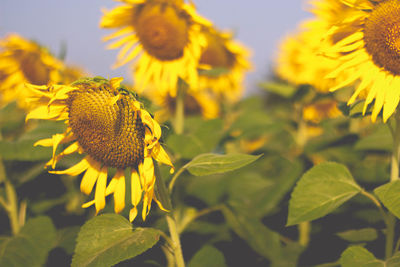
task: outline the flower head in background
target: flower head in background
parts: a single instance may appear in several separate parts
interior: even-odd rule
[[[59,83],[66,84],[70,84],[79,79],[83,77],[87,77],[89,76],[88,72],[81,67],[76,65],[65,65],[65,67],[61,70],[60,74],[61,78],[61,82]]]
[[[329,29],[330,25],[324,21],[317,19],[310,19],[303,22],[296,33],[289,35],[281,42],[278,55],[276,61],[275,72],[280,78],[296,85],[311,85],[314,89],[320,93],[329,93],[331,89],[342,82],[346,77],[346,72],[334,79],[324,79],[324,77],[340,66],[340,62],[334,58],[325,56],[320,52],[326,47],[332,46],[329,42],[321,42]]]
[[[120,87],[121,78],[115,78],[108,80],[98,77],[91,79],[87,78],[79,80],[68,86],[64,85],[42,86],[28,85],[35,95],[29,100],[35,103],[36,108],[29,112],[26,119],[60,120],[65,121],[67,128],[64,133],[54,135],[50,138],[38,141],[35,145],[53,147],[53,158],[46,164],[54,169],[58,161],[65,156],[76,152],[86,154],[80,162],[66,170],[51,172],[57,174],[66,174],[74,176],[84,172],[80,187],[83,193],[90,194],[95,186],[94,200],[84,204],[83,207],[88,207],[94,204],[97,212],[104,208],[106,196],[112,194],[114,198],[114,209],[117,214],[125,208],[125,184],[126,174],[129,170],[131,181],[131,208],[129,217],[132,222],[137,214],[137,206],[143,198],[142,218],[145,219],[150,209],[152,200],[156,201],[163,210],[162,205],[154,194],[155,179],[153,160],[172,166],[170,159],[160,144],[161,130],[160,126],[133,96],[127,90]],[[55,154],[58,146],[67,143],[71,143],[60,154]],[[107,186],[108,169],[116,170],[115,174]]]
[[[38,85],[44,85],[57,83],[61,80],[60,71],[63,67],[63,63],[50,54],[48,50],[35,42],[26,39],[16,34],[10,34],[4,38],[0,39],[0,104],[3,105],[16,100],[19,107],[23,108],[27,108],[27,104],[25,100],[29,93],[24,84],[27,83]]]
[[[323,52],[337,61],[341,64],[326,77],[331,78],[339,77],[346,71],[348,78],[332,89],[338,89],[352,84],[356,85],[354,93],[347,103],[352,104],[359,97],[365,98],[364,113],[366,112],[368,105],[374,102],[371,118],[374,122],[378,115],[382,111],[384,123],[394,113],[398,105],[400,97],[400,17],[400,3],[396,0],[375,1],[365,0],[341,0],[339,1],[325,1],[325,7],[336,6],[335,2],[339,2],[347,7],[348,11],[333,21],[326,37],[334,41],[333,46]]]
[[[121,0],[125,4],[117,7],[110,11],[106,11],[99,26],[110,29],[115,28],[119,30],[105,38],[104,40],[119,39],[107,47],[111,49],[121,48],[114,67],[118,67],[135,59],[133,66],[134,77],[136,88],[140,91],[146,88],[152,87],[165,92],[168,91],[175,98],[178,78],[185,80],[189,85],[196,84],[198,79],[197,66],[201,51],[205,44],[205,39],[200,33],[201,25],[210,23],[196,13],[194,7],[179,0]]]
[[[205,119],[212,119],[218,117],[220,113],[220,109],[219,104],[215,96],[211,92],[205,91],[195,91],[190,89],[185,92],[185,96],[184,103],[185,114],[190,115],[201,115]],[[172,97],[169,92],[164,92],[157,90],[150,90],[146,92],[147,96],[152,98],[155,105],[161,108],[155,112],[155,119],[160,122],[164,122],[174,116],[176,109],[176,97]]]
[[[335,118],[341,115],[340,111],[337,107],[337,101],[333,99],[322,99],[314,102],[315,103],[307,104],[303,109],[303,118],[306,122],[310,122],[315,124],[319,124],[322,120],[331,118]]]
[[[232,34],[227,32],[221,32],[214,28],[204,26],[202,29],[202,33],[206,38],[207,42],[207,46],[202,52],[199,64],[199,86],[200,90],[210,90],[223,99],[234,101],[238,100],[244,92],[243,84],[245,72],[251,70],[251,65],[248,59],[250,54],[249,50],[239,43],[232,39]]]

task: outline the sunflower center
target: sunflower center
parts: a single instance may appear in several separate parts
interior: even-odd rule
[[[203,52],[200,59],[200,63],[209,65],[215,68],[231,68],[234,64],[234,55],[228,50],[224,44],[222,39],[217,37],[210,34],[206,34],[208,44],[206,48]]]
[[[124,95],[116,102],[111,100],[119,93],[111,90],[109,85],[100,87],[90,88],[86,87],[79,91],[74,91],[70,96],[67,102],[69,110],[69,124],[79,144],[84,150],[89,155],[106,166],[117,168],[125,168],[129,166],[136,166],[144,159],[144,143],[145,127],[140,118],[139,114],[135,111],[132,99]]]
[[[396,0],[387,0],[377,5],[365,22],[364,37],[365,47],[368,53],[371,55],[374,62],[377,66],[381,67],[395,75],[400,75],[400,3]]]
[[[40,55],[32,53],[27,53],[21,50],[16,51],[16,55],[19,60],[21,70],[30,83],[37,85],[46,85],[48,82],[50,77],[49,69],[41,62]]]
[[[175,8],[165,3],[160,4],[147,4],[140,9],[135,17],[134,21],[139,39],[145,50],[152,56],[156,57],[157,59],[165,61],[178,59],[183,56],[184,49],[188,42],[188,21],[183,14],[178,14]]]

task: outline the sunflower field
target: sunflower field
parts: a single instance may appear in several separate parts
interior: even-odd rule
[[[102,15],[97,27],[103,31],[103,48],[117,52],[111,69],[127,68],[126,77],[102,77],[83,66],[68,64],[65,59],[68,45],[56,56],[46,45],[16,32],[7,32],[0,40],[0,267],[52,266],[93,267],[125,266],[206,267],[252,266],[292,267],[334,267],[393,267],[400,266],[400,15],[400,0],[305,0],[305,7],[311,16],[281,38],[269,73],[257,83],[257,92],[249,93],[244,80],[254,68],[252,49],[236,38],[233,30],[224,30],[198,11],[195,1],[173,0],[117,0],[113,8],[101,10]],[[91,50],[89,42],[82,50]]]

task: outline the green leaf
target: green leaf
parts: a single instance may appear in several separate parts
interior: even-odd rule
[[[285,98],[289,98],[293,96],[297,90],[297,88],[296,86],[284,83],[272,82],[264,82],[259,84],[259,87],[271,93],[277,94]]]
[[[353,267],[357,266],[370,267],[382,267],[386,266],[384,262],[377,259],[376,259],[374,255],[366,249],[360,246],[352,246],[350,247],[349,247],[343,252],[341,256],[340,261],[342,267]]]
[[[322,217],[336,209],[339,206],[354,196],[362,190],[353,178],[349,171],[344,165],[332,162],[325,162],[313,167],[303,175],[295,187],[289,203],[289,212],[287,225],[293,225],[305,221],[310,221]]]
[[[384,125],[378,125],[381,127],[378,127],[370,134],[364,137],[357,142],[354,147],[357,150],[369,150],[380,151],[391,152],[393,148],[393,139],[390,132],[389,128]]]
[[[273,168],[280,173],[274,175],[268,174],[267,177],[269,176],[273,180],[274,184],[268,188],[254,204],[257,209],[256,213],[261,214],[258,216],[263,216],[277,208],[279,204],[285,196],[293,187],[298,178],[300,177],[304,170],[302,163],[300,161],[290,161],[285,158],[277,157],[275,165],[271,168]],[[276,169],[276,166],[279,166],[279,169]]]
[[[178,157],[190,159],[200,154],[205,153],[212,152],[216,147],[222,137],[223,131],[223,121],[220,119],[216,119],[204,121],[204,120],[200,118],[195,117],[193,118],[189,118],[185,121],[185,125],[188,125],[185,130],[185,134],[172,134],[168,137],[167,141],[167,145],[174,153]]]
[[[398,252],[394,254],[393,257],[387,260],[386,263],[387,264],[386,267],[395,267],[400,266],[400,252]]]
[[[216,78],[222,75],[229,73],[231,71],[228,68],[218,67],[210,69],[207,69],[209,70],[203,69],[199,70],[199,75],[203,75],[212,77]]]
[[[9,132],[15,131],[20,127],[24,125],[24,120],[26,115],[25,112],[17,107],[16,102],[13,102],[0,109],[0,127],[2,134],[6,134]]]
[[[4,239],[0,244],[0,266],[18,267],[19,266],[24,267],[29,266],[36,267],[44,266],[49,252],[53,247],[56,238],[56,234],[54,226],[49,217],[43,216],[28,220],[24,226],[16,236]]]
[[[222,173],[234,170],[240,168],[249,164],[261,157],[261,154],[256,156],[244,154],[230,154],[224,155],[208,153],[209,154],[202,154],[196,157],[191,161],[185,165],[186,169],[193,175],[198,176],[202,176],[214,174],[218,173]]]
[[[28,140],[14,141],[16,142],[2,140],[0,143],[0,153],[1,157],[5,160],[33,161],[40,160],[50,159],[52,155],[51,148],[47,147],[34,147],[33,144],[38,140]]]
[[[85,266],[108,267],[114,265],[120,262],[134,257],[142,253],[152,247],[158,242],[159,238],[158,230],[149,228],[137,228],[133,229],[131,223],[122,216],[115,214],[105,214],[95,217],[86,222],[82,227],[78,235],[76,248],[72,261],[72,267],[87,267]]]
[[[363,112],[365,101],[366,100],[360,100],[348,106],[346,102],[340,102],[338,105],[339,110],[345,115],[354,118],[356,118],[369,115],[372,113],[372,105],[368,105],[367,109],[364,115],[363,116]]]
[[[76,243],[76,239],[78,235],[80,228],[79,226],[70,226],[72,227],[68,227],[58,230],[57,234],[56,247],[60,247],[64,249],[67,253],[72,255],[74,251]]]
[[[238,235],[247,242],[252,249],[272,262],[272,266],[276,267],[285,266],[296,266],[297,260],[303,249],[301,246],[296,243],[289,243],[285,246],[282,245],[280,236],[278,233],[271,230],[267,227],[257,218],[251,216],[234,213],[227,207],[223,207],[222,211],[226,220],[229,225],[235,232]]]
[[[396,180],[389,183],[383,185],[375,189],[374,192],[378,197],[381,202],[382,202],[387,209],[397,217],[400,218],[400,180]]]
[[[363,228],[365,229],[350,230],[343,232],[337,233],[338,236],[343,239],[352,242],[367,242],[375,240],[378,236],[377,232],[375,229],[371,228]]]
[[[226,266],[224,255],[217,249],[215,247],[208,245],[206,245],[200,249],[193,257],[190,261],[188,265],[188,267],[205,267],[203,266],[212,267],[222,267]]]

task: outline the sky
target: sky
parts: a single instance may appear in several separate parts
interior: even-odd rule
[[[14,32],[27,38],[32,39],[47,47],[57,56],[62,50],[62,43],[67,46],[66,63],[81,66],[93,75],[109,78],[116,77],[123,77],[129,81],[129,67],[122,67],[112,70],[111,66],[115,61],[118,50],[106,50],[107,43],[102,42],[102,37],[114,31],[98,28],[103,9],[110,9],[121,4],[111,0],[0,0],[0,37],[4,37],[7,33]],[[254,69],[246,75],[246,93],[257,92],[257,84],[268,77],[275,58],[280,40],[295,30],[298,24],[303,20],[312,16],[306,9],[307,4],[306,0],[281,0],[277,1],[266,0],[194,0],[198,13],[212,21],[216,27],[222,30],[233,30],[235,34],[235,39],[249,48],[252,54],[250,60]]]

